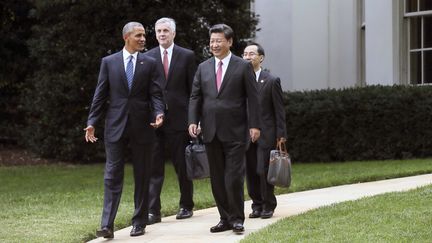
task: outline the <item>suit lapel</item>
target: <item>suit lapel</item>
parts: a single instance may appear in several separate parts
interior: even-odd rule
[[[164,73],[163,63],[162,62],[160,50],[160,46],[156,48],[155,48],[153,53],[151,53],[151,56],[156,59],[158,72],[163,76],[163,79],[160,80],[164,80],[163,81],[162,87],[164,90],[167,84],[167,81],[165,76]]]
[[[215,93],[217,97],[218,93],[216,85],[216,77],[215,62],[215,58],[213,57],[209,60],[208,64],[209,63],[207,67],[208,68],[208,72],[211,73],[210,77],[210,81],[211,91],[212,89]]]
[[[237,64],[237,60],[236,60],[234,55],[232,55],[229,62],[228,67],[224,76],[222,82],[219,92],[220,93],[222,92],[224,88],[227,84],[230,81],[228,81],[231,75],[234,71],[236,68]]]
[[[123,58],[123,51],[119,51],[115,59],[116,64],[117,63],[116,67],[117,65],[120,69],[119,71],[122,75],[121,74],[122,79],[119,81],[122,82],[125,89],[128,90],[129,90],[128,85],[125,68]]]
[[[136,64],[133,80],[132,87],[130,93],[132,93],[140,85],[142,85],[142,79],[138,78],[139,74],[142,73],[145,66],[144,64],[143,53],[138,52]]]
[[[171,76],[176,64],[177,64],[178,60],[178,50],[176,46],[177,45],[174,45],[171,60],[169,67],[168,74],[168,78],[165,85],[171,80]]]
[[[265,86],[266,82],[266,78],[268,77],[267,73],[265,71],[261,71],[258,79],[257,85],[258,87],[258,91],[262,91],[260,90]]]

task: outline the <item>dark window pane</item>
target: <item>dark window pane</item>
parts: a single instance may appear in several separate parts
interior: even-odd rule
[[[410,83],[413,84],[421,84],[421,52],[414,52],[410,53]]]
[[[410,49],[417,49],[421,48],[421,18],[417,17],[412,17],[414,18],[410,18]]]
[[[423,11],[432,10],[432,1],[430,0],[420,0],[420,11]]]
[[[411,12],[415,12],[418,11],[417,4],[417,0],[406,0],[406,11],[407,13]]]
[[[428,48],[432,47],[432,16],[426,16],[428,17],[424,17],[424,44],[423,48]]]
[[[427,83],[432,83],[432,51],[425,51],[424,54],[424,61],[423,65],[424,73],[424,82]]]

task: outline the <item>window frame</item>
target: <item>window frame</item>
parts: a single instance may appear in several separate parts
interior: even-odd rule
[[[424,48],[424,27],[425,17],[432,16],[432,10],[419,11],[420,5],[420,0],[417,0],[417,11],[407,12],[407,5],[409,0],[404,0],[404,17],[407,21],[407,33],[406,37],[407,45],[407,59],[406,57],[407,63],[407,76],[408,84],[413,85],[432,85],[432,80],[425,80],[425,73],[424,66],[425,68],[424,57],[426,51],[432,51],[432,47]],[[411,44],[412,35],[411,24],[414,18],[418,18],[420,21],[420,47],[418,48],[412,49]],[[420,53],[420,62],[417,67],[420,68],[420,80],[412,80],[411,55],[414,53]]]

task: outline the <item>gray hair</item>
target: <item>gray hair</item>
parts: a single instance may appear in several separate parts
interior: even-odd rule
[[[174,20],[174,19],[166,17],[164,17],[159,19],[158,19],[155,24],[155,29],[158,24],[165,24],[165,23],[169,25],[170,29],[174,32],[176,32],[176,24]]]
[[[144,27],[141,23],[137,22],[130,22],[126,24],[123,28],[122,33],[123,37],[125,36],[134,30],[135,27],[140,27],[144,28]]]

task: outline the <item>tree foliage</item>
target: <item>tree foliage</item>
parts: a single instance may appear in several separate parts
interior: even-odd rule
[[[23,117],[20,108],[19,96],[30,66],[29,54],[26,42],[30,35],[30,31],[32,22],[29,15],[32,7],[30,3],[26,1],[0,1],[0,74],[0,118],[0,141],[9,141],[12,139],[17,140],[18,138],[16,131],[23,126]]]
[[[31,64],[32,74],[28,79],[28,83],[22,101],[26,110],[27,126],[23,133],[27,147],[43,156],[70,160],[93,161],[98,154],[102,154],[102,141],[95,145],[86,145],[83,138],[88,110],[96,84],[101,58],[111,53],[121,50],[124,44],[121,35],[122,26],[129,21],[137,21],[143,23],[147,31],[147,47],[151,48],[157,45],[154,35],[154,23],[158,18],[166,16],[174,18],[177,23],[176,43],[195,51],[198,60],[202,60],[209,56],[206,50],[208,43],[208,29],[212,24],[225,23],[232,27],[236,33],[234,51],[238,53],[242,40],[249,38],[254,33],[257,20],[247,7],[250,1],[246,0],[212,0],[208,1],[194,0],[155,0],[139,1],[135,0],[123,1],[95,0],[90,1],[70,0],[34,0],[37,22],[32,29],[32,35],[28,43],[31,58],[36,60]],[[100,138],[103,134],[102,127],[97,127],[97,134]]]

